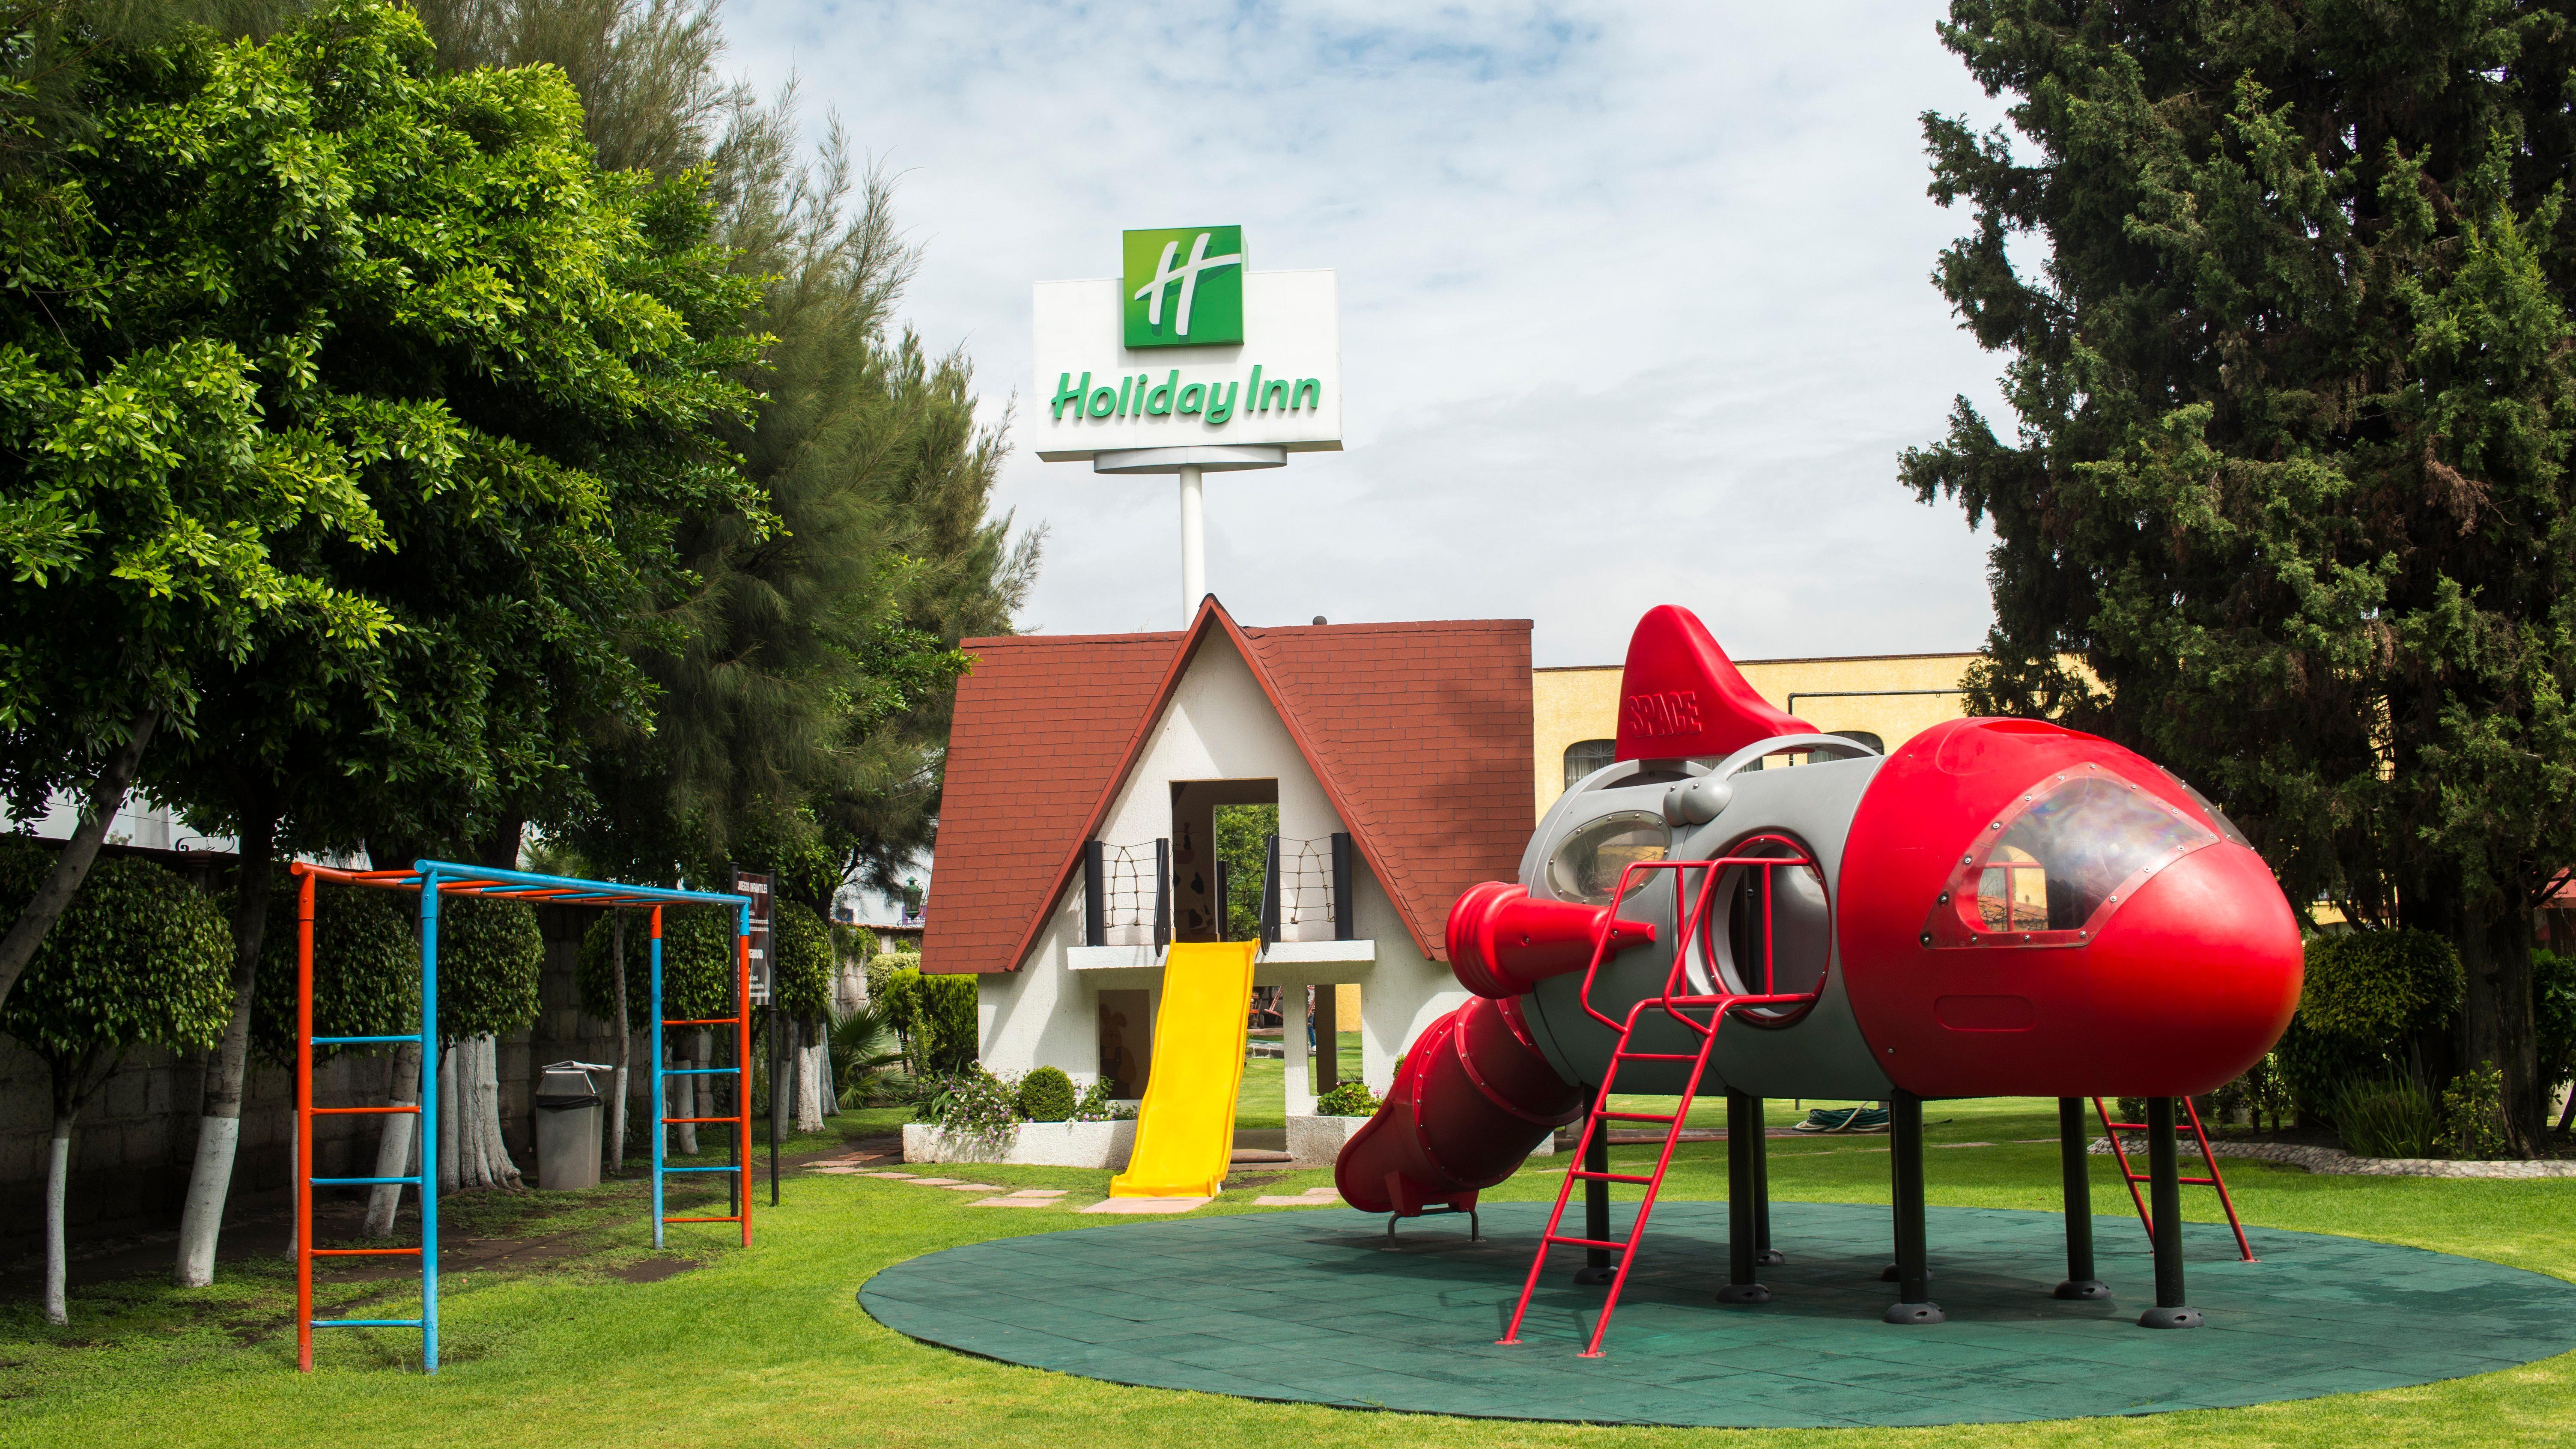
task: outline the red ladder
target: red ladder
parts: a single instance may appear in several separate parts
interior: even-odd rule
[[[2189,1096],[2181,1099],[2209,1175],[2202,1177],[2178,1177],[2181,1184],[2214,1186],[2239,1246],[2241,1261],[2256,1262],[2202,1124]],[[2121,1131],[2147,1132],[2147,1123],[2112,1122],[2102,1097],[2094,1097],[2093,1101],[2151,1244],[2154,1240],[2154,1228],[2149,1207],[2139,1192],[2139,1184],[2149,1181],[2148,1175],[2134,1171],[2120,1136]]]
[[[1813,858],[1786,837],[1765,835],[1740,843],[1738,852],[1767,844],[1789,851],[1784,855],[1733,855],[1710,861],[1631,862],[1623,871],[1607,915],[1612,920],[1641,872],[1675,871],[1675,950],[1662,995],[1638,1000],[1620,1022],[1594,1008],[1589,999],[1611,935],[1605,930],[1597,940],[1578,999],[1587,1015],[1619,1034],[1507,1331],[1498,1344],[1518,1345],[1520,1330],[1552,1247],[1564,1245],[1615,1252],[1619,1260],[1592,1334],[1580,1357],[1596,1358],[1666,1176],[1723,1020],[1736,1009],[1813,1004],[1822,988],[1794,994],[1773,993],[1772,878],[1776,868],[1814,868]],[[1763,994],[1683,994],[1684,974],[1716,884],[1725,870],[1736,866],[1761,868]],[[1643,1185],[1645,1190],[1626,1238],[1605,1240],[1560,1234],[1562,1219],[1577,1182],[1596,1181]],[[1605,1132],[1612,1120],[1666,1123],[1666,1136],[1652,1175],[1586,1171],[1582,1165],[1595,1134]],[[1668,1114],[1616,1111],[1610,1106],[1621,1064],[1631,1061],[1690,1062],[1690,1072],[1674,1113]],[[1630,1050],[1639,1024],[1649,1008],[1657,1009],[1698,1036],[1696,1052],[1647,1052]],[[1692,870],[1704,873],[1687,914],[1682,902]],[[1706,1022],[1687,1013],[1706,1010]]]

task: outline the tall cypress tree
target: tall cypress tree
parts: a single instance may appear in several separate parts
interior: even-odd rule
[[[2567,102],[2576,34],[2555,12],[2514,0],[2390,6],[2353,0],[2238,0],[2136,5],[2064,0],[1955,0],[1941,37],[1993,95],[2010,95],[2011,132],[1925,115],[1936,200],[1969,206],[1976,229],[1942,253],[1934,279],[1984,347],[2011,355],[2003,386],[2019,425],[2007,442],[1962,398],[1945,439],[1903,455],[1902,480],[1926,503],[1945,496],[1993,527],[1994,623],[1971,708],[2048,715],[2136,746],[2220,797],[2279,872],[2294,901],[2329,900],[2362,926],[2416,925],[2449,937],[2469,969],[2463,1059],[2504,1068],[2512,1132],[2526,1150],[2544,1130],[2534,1047],[2529,951],[2536,903],[2576,848],[2576,528],[2571,528],[2569,293],[2576,251],[2564,194],[2576,133]]]

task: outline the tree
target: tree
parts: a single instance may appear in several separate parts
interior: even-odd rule
[[[665,1020],[703,1020],[732,1015],[737,973],[738,914],[721,908],[681,907],[663,909],[662,1004]],[[615,965],[622,954],[626,1030],[630,1035],[648,1030],[652,1022],[651,951],[647,912],[638,911],[628,920],[621,947],[614,912],[595,921],[585,934],[578,980],[585,1014],[613,1020],[620,979]],[[666,1088],[681,1098],[666,1105],[668,1115],[678,1117],[713,1116],[713,1078],[673,1077]],[[706,1031],[693,1029],[681,1035],[666,1034],[665,1050],[673,1059],[701,1066],[709,1065],[713,1047]],[[673,1126],[674,1150],[689,1156],[697,1151],[695,1125]]]
[[[603,156],[668,177],[706,167],[738,274],[763,279],[761,308],[744,324],[769,335],[739,375],[762,399],[732,440],[778,525],[750,513],[705,515],[681,542],[698,590],[670,600],[671,646],[641,653],[661,693],[653,731],[628,730],[593,769],[590,816],[574,824],[579,848],[611,875],[664,882],[718,879],[735,860],[773,870],[783,893],[827,914],[833,894],[852,875],[887,888],[931,840],[952,683],[967,665],[957,640],[1004,631],[1035,570],[1037,536],[1010,543],[1010,517],[988,517],[1003,429],[976,423],[968,364],[960,354],[932,360],[916,337],[891,331],[890,315],[919,259],[896,229],[888,178],[854,166],[836,126],[813,164],[800,164],[792,94],[766,106],[715,70],[721,47],[713,3],[660,0],[436,0],[422,12],[449,66],[556,64],[587,101],[588,134]]]
[[[832,1067],[822,1032],[831,1015],[837,965],[828,923],[798,900],[779,899],[774,902],[770,944],[772,962],[771,1009],[787,1026],[792,1068],[789,1088],[798,1132],[821,1131],[823,1113],[831,1107],[822,1084]]]
[[[2019,426],[2008,444],[1962,399],[1944,440],[1903,456],[1903,481],[1925,502],[1946,495],[1993,529],[1994,626],[1970,693],[1971,710],[2045,715],[2119,739],[2195,780],[2230,809],[2298,901],[2330,900],[2363,927],[2415,926],[2449,939],[2467,969],[2459,1063],[2500,1065],[2516,1145],[2528,1152],[2542,1132],[2529,965],[2535,900],[2576,848],[2576,521],[2566,460],[2576,416],[2567,298],[2576,258],[2564,194],[2576,133],[2564,101],[2576,31],[2534,3],[2369,7],[2246,0],[2200,7],[2118,7],[2072,0],[1957,0],[1941,36],[1992,94],[2012,94],[2012,135],[1926,115],[1935,199],[1971,206],[1976,229],[1942,254],[1935,280],[1983,346],[2012,354],[2003,385]]]
[[[125,265],[134,253],[100,241],[127,205],[127,193],[92,164],[130,52],[165,40],[197,13],[251,26],[270,6],[178,3],[134,6],[11,5],[0,25],[0,241],[11,257],[11,280],[0,288],[0,715],[0,793],[20,819],[40,814],[56,789],[79,792],[79,825],[0,941],[0,1001],[75,893],[154,738],[191,732],[202,662],[239,659],[265,637],[292,638],[324,675],[346,669],[374,648],[389,621],[365,599],[279,564],[271,542],[292,533],[362,551],[383,541],[354,477],[372,445],[346,429],[272,428],[262,416],[262,389],[300,367],[295,328],[257,339],[163,327],[174,308],[185,309],[190,253],[162,254],[140,276]],[[281,191],[239,221],[242,234],[293,232],[316,221],[315,198]]]
[[[498,1036],[528,1026],[538,1016],[544,947],[534,908],[524,902],[475,896],[442,897],[438,921],[438,1029],[442,1050],[439,1078],[439,1185],[442,1190],[517,1186],[522,1178],[506,1149],[500,1126],[496,1061]]]
[[[420,952],[414,928],[413,897],[386,891],[324,884],[314,891],[313,1029],[316,1035],[402,1035],[419,1031]],[[273,880],[252,1007],[250,1044],[259,1061],[288,1068],[297,1062],[298,889],[290,879]],[[409,1175],[419,1126],[418,1115],[396,1113],[381,1117],[375,1177]],[[418,1106],[421,1054],[417,1042],[403,1042],[388,1055],[386,1083],[391,1106]],[[381,1184],[371,1189],[363,1236],[390,1235],[402,1189]],[[355,1050],[372,1054],[373,1049],[319,1045],[312,1056],[317,1065]]]
[[[173,873],[147,861],[117,856],[95,865],[81,893],[35,953],[28,971],[0,1012],[0,1028],[45,1059],[51,1080],[53,1122],[47,1173],[44,1308],[49,1323],[67,1323],[65,1216],[70,1145],[78,1112],[134,1045],[152,1045],[175,1051],[205,1047],[215,1039],[224,1022],[230,951],[222,914],[211,901]],[[0,904],[15,911],[40,887],[53,866],[52,853],[22,838],[10,838],[0,850]]]
[[[1278,834],[1278,805],[1219,806],[1215,811],[1218,856],[1227,871],[1227,898],[1223,904],[1225,940],[1255,940],[1260,930],[1260,905],[1267,865],[1269,840]]]
[[[279,850],[414,844],[514,859],[520,820],[579,789],[586,750],[606,720],[648,720],[650,684],[628,651],[657,628],[649,604],[684,587],[672,539],[689,512],[759,513],[716,430],[747,401],[732,372],[757,344],[739,325],[755,288],[726,270],[702,187],[600,171],[582,134],[579,102],[551,70],[441,75],[416,19],[389,4],[342,0],[267,43],[219,45],[203,33],[100,58],[91,90],[94,135],[48,173],[87,208],[75,230],[84,308],[66,316],[62,347],[101,378],[148,363],[174,373],[172,396],[225,417],[229,497],[260,485],[302,511],[269,508],[256,556],[316,602],[221,649],[183,650],[190,732],[157,745],[143,772],[153,793],[242,841],[233,1016],[213,1063],[180,1242],[180,1282],[207,1282],[235,1146],[271,863]],[[115,469],[159,462],[146,436]],[[184,557],[195,534],[182,528],[165,542]]]

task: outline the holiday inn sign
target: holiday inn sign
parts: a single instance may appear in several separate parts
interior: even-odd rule
[[[1252,271],[1242,227],[1211,225],[1125,231],[1120,242],[1120,277],[1037,283],[1034,292],[1035,391],[1043,404],[1029,424],[1040,459],[1069,462],[1133,450],[1209,446],[1261,446],[1297,451],[1341,448],[1337,278],[1331,270]]]

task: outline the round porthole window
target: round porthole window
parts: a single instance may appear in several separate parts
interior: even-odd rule
[[[1616,893],[1622,873],[1632,864],[1663,860],[1670,843],[1670,830],[1660,815],[1637,811],[1622,811],[1591,819],[1564,840],[1550,857],[1548,883],[1558,899],[1598,905],[1607,905]]]

